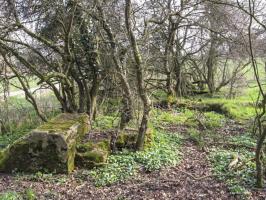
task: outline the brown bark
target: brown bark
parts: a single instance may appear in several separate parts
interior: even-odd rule
[[[264,184],[264,173],[262,158],[262,151],[265,139],[266,139],[266,126],[263,127],[263,131],[262,133],[259,137],[257,141],[256,154],[256,160],[257,180],[257,187],[262,188]]]
[[[129,39],[133,53],[135,61],[136,62],[135,67],[136,71],[138,88],[138,92],[143,104],[143,114],[141,124],[139,128],[139,132],[136,144],[136,149],[139,150],[143,150],[144,146],[144,141],[148,126],[149,117],[150,111],[150,101],[147,94],[144,84],[143,71],[143,63],[136,39],[132,29],[131,19],[132,7],[131,0],[125,0],[126,5],[125,10],[125,19],[126,27]]]

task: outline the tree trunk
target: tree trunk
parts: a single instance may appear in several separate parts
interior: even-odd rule
[[[106,33],[111,44],[110,44],[112,52],[112,58],[114,62],[122,87],[124,93],[122,103],[123,103],[123,107],[121,113],[120,130],[123,130],[130,121],[132,120],[133,116],[133,103],[131,90],[129,84],[122,67],[122,62],[119,57],[116,43],[114,34],[111,28],[107,22],[106,19],[105,15],[100,4],[98,0],[95,0],[100,17],[100,21]]]
[[[182,72],[180,63],[179,63],[177,59],[175,62],[175,69],[176,83],[175,88],[176,96],[181,97],[183,96],[183,92],[182,85],[183,87],[182,80],[183,82],[182,76]]]
[[[133,51],[134,57],[136,64],[135,66],[137,75],[138,92],[143,104],[143,114],[141,124],[139,128],[138,138],[137,139],[136,146],[136,150],[143,150],[144,146],[144,141],[146,133],[148,128],[148,124],[150,111],[150,101],[147,94],[144,84],[143,71],[143,64],[141,56],[136,40],[135,36],[132,29],[131,18],[131,11],[132,13],[131,6],[131,0],[125,0],[126,5],[125,10],[125,21],[129,39],[130,41],[131,47]]]
[[[257,187],[262,188],[264,184],[264,177],[263,179],[264,174],[263,171],[264,173],[262,158],[262,154],[263,144],[265,140],[266,136],[266,127],[264,124],[263,129],[263,131],[261,135],[259,137],[257,141],[256,156],[256,162],[257,178]]]

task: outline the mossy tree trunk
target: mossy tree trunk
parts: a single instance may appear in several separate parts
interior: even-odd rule
[[[264,169],[262,159],[262,152],[264,143],[266,136],[266,126],[264,125],[262,134],[259,137],[257,141],[256,156],[256,162],[257,178],[257,187],[262,188],[264,184]]]
[[[173,49],[174,41],[176,33],[177,28],[175,24],[174,22],[173,24],[172,16],[169,16],[168,19],[168,28],[167,26],[168,31],[167,40],[165,45],[164,54],[164,66],[166,74],[166,81],[167,97],[168,107],[170,107],[171,99],[173,99],[176,95],[173,86],[172,81],[173,83],[172,76],[172,69],[171,64],[172,58],[171,60]],[[171,1],[168,1],[168,9],[171,10]]]
[[[136,74],[138,87],[138,92],[143,104],[143,114],[140,127],[139,126],[139,131],[137,140],[136,145],[136,150],[143,150],[144,146],[144,142],[146,133],[148,128],[149,116],[151,108],[151,104],[144,85],[144,79],[143,75],[144,67],[142,59],[135,36],[133,32],[131,20],[132,9],[132,5],[131,0],[125,0],[126,5],[125,10],[125,22],[129,40],[133,53],[136,64],[135,65]]]

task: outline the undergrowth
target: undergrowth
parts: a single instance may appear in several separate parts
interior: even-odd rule
[[[153,109],[152,112],[151,117],[152,115],[152,121],[156,127],[162,127],[170,125],[179,125],[184,123],[190,118],[194,116],[194,111],[187,109],[177,110],[165,111],[158,109]]]
[[[217,174],[218,178],[223,181],[228,185],[229,189],[232,194],[238,195],[242,198],[245,199],[249,197],[250,193],[249,189],[255,186],[255,174],[256,168],[254,159],[255,157],[255,152],[249,149],[244,147],[255,147],[255,139],[254,139],[247,135],[242,135],[238,136],[231,137],[228,141],[236,145],[246,145],[242,147],[238,147],[237,150],[232,148],[222,149],[217,147],[212,149],[210,153],[209,158],[213,166],[213,170],[215,174]]]
[[[27,189],[23,191],[25,192],[18,192],[12,191],[8,191],[4,193],[0,193],[0,200],[37,200],[37,197],[34,190],[30,188]]]
[[[172,134],[156,131],[155,135],[154,142],[151,147],[141,152],[136,152],[124,151],[115,155],[110,155],[108,159],[108,163],[105,167],[101,168],[96,168],[88,172],[88,173],[93,179],[96,186],[100,186],[109,185],[116,182],[125,180],[132,176],[137,174],[140,170],[144,170],[148,172],[161,169],[166,166],[176,165],[179,161],[180,157],[178,153],[178,148],[180,145],[180,136],[176,134]]]

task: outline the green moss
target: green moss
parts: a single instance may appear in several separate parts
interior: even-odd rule
[[[129,149],[133,149],[137,140],[137,132],[123,132],[119,134],[116,142],[116,147],[119,149],[127,148]]]
[[[72,172],[74,170],[75,166],[75,162],[76,148],[76,142],[72,144],[70,148],[69,146],[68,152],[68,156],[67,167],[68,173]]]
[[[48,138],[47,143],[48,144],[44,144],[41,140],[35,143],[28,138],[17,141],[9,147],[6,151],[8,152],[9,156],[5,159],[4,164],[4,171],[11,172],[15,170],[27,172],[42,171],[48,170],[49,171],[67,172],[68,170],[66,165],[65,165],[61,154],[64,154],[64,152],[59,152],[54,140],[59,138],[54,137],[52,138]]]
[[[3,170],[5,166],[5,162],[8,156],[8,152],[7,149],[3,149],[5,150],[1,150],[0,153],[0,171],[2,171]]]
[[[77,153],[75,158],[75,162],[77,166],[82,167],[92,168],[96,166],[101,166],[105,164],[107,160],[107,158],[110,152],[110,140],[106,139],[104,139],[102,140],[94,143],[91,141],[82,144],[78,144],[77,147]]]
[[[146,133],[146,135],[144,145],[144,149],[147,148],[151,147],[154,142],[155,132],[155,130],[153,126],[151,125],[153,124],[149,124],[148,129]]]
[[[91,142],[89,142],[82,144],[78,144],[77,147],[77,151],[81,153],[86,153],[84,152],[89,151],[93,150],[94,147],[95,149],[95,144]]]
[[[106,139],[104,140],[103,140],[97,143],[97,145],[100,149],[110,152],[110,140]]]
[[[79,140],[87,133],[89,132],[89,116],[86,114],[80,114],[79,119],[80,125],[78,129]]]
[[[89,120],[88,119],[88,115],[84,114],[76,114],[62,113],[48,122],[40,126],[38,129],[39,130],[47,131],[52,132],[64,131],[68,130],[72,126],[80,124],[78,131],[79,138],[80,137],[81,137],[87,132],[88,132],[89,127],[88,124]]]
[[[92,150],[94,151],[86,152],[83,156],[84,158],[91,161],[98,163],[102,163],[106,161],[107,156],[107,152],[106,152],[99,150]]]
[[[116,147],[120,149],[125,147],[125,134],[124,133],[120,133],[117,138],[116,143]]]
[[[109,152],[98,149],[93,149],[92,151],[88,151],[84,153],[77,153],[76,155],[75,162],[77,166],[82,167],[86,167],[90,169],[97,166],[101,166],[105,164],[107,160],[107,158],[109,154]]]
[[[136,131],[134,132],[123,132],[119,134],[116,143],[116,147],[121,150],[122,149],[134,149],[137,140],[138,134],[138,132]],[[145,136],[144,147],[145,148],[149,147],[153,142],[154,140],[154,127],[150,124],[149,123],[147,131]]]

